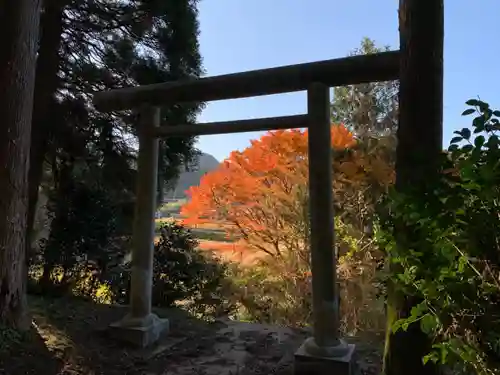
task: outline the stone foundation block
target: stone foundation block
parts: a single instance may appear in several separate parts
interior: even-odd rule
[[[346,350],[341,355],[337,356],[315,354],[311,354],[306,340],[302,345],[295,353],[294,370],[294,375],[352,375],[354,372],[354,359],[355,345],[351,344],[346,344]]]
[[[109,326],[109,333],[112,338],[129,344],[139,348],[145,348],[157,342],[161,335],[168,334],[169,328],[169,320],[160,318],[154,314],[150,314],[149,316],[140,319],[136,318],[131,318],[127,316],[120,321],[113,323]]]

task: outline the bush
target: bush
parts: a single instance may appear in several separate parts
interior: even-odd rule
[[[236,316],[238,320],[293,326],[306,326],[310,323],[311,311],[311,292],[309,275],[304,272],[292,272],[285,270],[282,264],[267,264],[263,263],[256,267],[243,267],[233,266],[231,270],[231,276],[233,283],[232,288],[226,296],[234,306],[238,306]]]
[[[92,285],[103,279],[108,267],[119,262],[123,254],[123,249],[117,226],[117,206],[110,197],[106,188],[97,182],[81,181],[69,177],[65,182],[60,184],[51,194],[48,207],[52,217],[50,235],[40,243],[40,253],[33,259],[31,265],[42,275],[38,275],[39,287],[45,292],[61,294],[69,293],[79,283],[82,274],[92,274]],[[87,289],[89,288],[90,279],[86,277]]]
[[[477,100],[470,100],[466,104],[476,107],[465,110],[464,115],[479,113],[472,123],[472,130],[465,128],[457,132],[441,162],[441,172],[437,181],[428,181],[424,191],[420,190],[401,194],[392,193],[389,200],[390,215],[381,219],[382,232],[379,240],[387,251],[389,259],[395,266],[389,277],[392,284],[401,292],[421,302],[412,309],[410,317],[396,321],[393,330],[405,329],[411,324],[420,324],[421,329],[434,339],[433,351],[423,359],[442,363],[467,373],[484,374],[498,374],[500,361],[500,153],[498,133],[500,129],[500,111],[492,111],[488,104]],[[396,231],[400,224],[405,226],[405,232]]]
[[[29,294],[39,295],[41,294],[56,297],[70,296],[77,297],[92,301],[96,303],[108,304],[115,302],[115,296],[109,280],[105,280],[101,274],[94,269],[82,266],[73,268],[72,278],[63,283],[64,275],[68,273],[63,268],[58,266],[53,268],[50,277],[51,282],[50,286],[45,285],[41,285],[41,278],[43,271],[41,266],[33,265],[29,268],[27,290]]]
[[[292,326],[309,326],[312,322],[312,300],[311,277],[307,254],[303,257],[289,254],[282,258],[275,258],[262,262],[256,267],[231,267],[231,276],[233,284],[226,294],[232,305],[239,305],[237,319]],[[385,325],[384,301],[378,296],[377,271],[382,256],[371,239],[366,239],[351,227],[343,224],[341,220],[336,220],[337,251],[339,255],[338,266],[341,319],[341,327],[345,334],[354,334],[359,331],[383,332]]]
[[[188,308],[199,313],[210,305],[223,305],[222,301],[217,297],[217,292],[225,277],[226,266],[208,254],[201,252],[198,248],[198,242],[193,236],[191,232],[179,224],[166,222],[160,229],[160,237],[155,246],[153,273],[153,279],[152,302],[154,306],[163,307],[168,307],[178,304],[183,304]],[[115,286],[114,293],[119,302],[125,303],[128,298],[128,288],[130,277],[130,264],[126,264],[118,270],[118,275],[110,283]],[[212,310],[213,314],[219,313]]]
[[[379,334],[385,332],[385,302],[381,288],[378,271],[383,263],[383,256],[372,236],[361,235],[350,226],[345,225],[337,219],[336,236],[338,251],[337,273],[339,282],[341,328],[344,334],[353,335],[359,332],[374,334]]]
[[[171,219],[165,218],[155,219],[155,233],[158,234],[162,231],[161,230],[165,224],[173,222],[173,220]]]

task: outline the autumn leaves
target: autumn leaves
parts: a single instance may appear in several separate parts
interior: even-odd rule
[[[200,185],[189,190],[189,202],[183,206],[181,213],[185,218],[186,223],[199,223],[209,221],[223,221],[233,224],[229,230],[243,241],[249,251],[263,252],[272,257],[282,257],[294,250],[304,252],[307,244],[308,214],[307,196],[308,174],[308,161],[307,130],[279,130],[269,132],[258,139],[252,141],[250,146],[241,152],[235,151],[214,171],[209,173],[202,178]],[[395,177],[392,165],[387,155],[387,147],[381,142],[366,147],[367,143],[358,141],[344,125],[331,125],[331,140],[335,156],[331,166],[334,170],[334,188],[337,210],[337,214],[344,215],[353,206],[349,199],[368,199],[373,202],[377,198],[373,196],[374,185],[383,189],[392,183]]]

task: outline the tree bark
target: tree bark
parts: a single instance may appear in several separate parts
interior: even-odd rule
[[[29,255],[40,185],[42,180],[44,163],[47,151],[51,121],[50,116],[54,107],[55,95],[60,81],[58,75],[60,67],[60,49],[63,27],[63,13],[66,0],[51,0],[44,3],[44,11],[40,21],[40,40],[36,67],[32,127],[32,133],[30,153],[29,184],[28,192],[29,200],[27,226],[28,239],[27,244],[27,252]]]
[[[26,224],[28,200],[27,193],[27,177],[28,172],[35,69],[41,0],[1,0],[0,5],[0,38],[2,49],[0,56],[0,118],[2,122],[0,129],[0,323],[18,329],[27,329],[29,325],[25,289],[26,282],[25,259]]]
[[[437,163],[442,152],[443,86],[443,50],[444,28],[444,7],[443,0],[400,0],[400,50],[401,56],[400,77],[398,143],[396,154],[396,189],[401,192],[417,188],[423,190],[425,183],[437,175]],[[430,339],[421,331],[418,323],[413,324],[405,331],[391,332],[390,327],[395,320],[409,316],[412,307],[419,302],[413,298],[402,295],[390,287],[387,305],[388,322],[384,358],[384,375],[414,375],[439,373],[439,368],[432,364],[423,365],[422,359],[431,349]],[[404,246],[405,228],[403,224],[398,231],[398,246]]]

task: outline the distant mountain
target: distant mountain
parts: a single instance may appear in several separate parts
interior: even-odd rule
[[[164,197],[165,200],[181,199],[186,198],[186,191],[192,186],[198,186],[203,175],[216,169],[220,163],[216,158],[209,154],[201,153],[196,164],[193,166],[181,173],[178,179],[173,186],[167,186]]]

